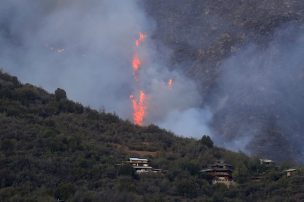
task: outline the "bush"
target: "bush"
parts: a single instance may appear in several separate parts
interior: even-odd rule
[[[132,166],[128,164],[123,164],[125,165],[121,165],[118,170],[118,174],[121,175],[129,176],[133,177],[135,176],[135,172]]]
[[[11,153],[14,149],[15,146],[13,141],[7,139],[3,141],[2,140],[1,146],[1,150],[6,154],[7,154]]]
[[[183,179],[181,180],[176,182],[176,190],[178,195],[180,195],[192,198],[197,196],[199,190],[199,186],[194,179]]]
[[[76,188],[73,184],[69,183],[60,183],[57,189],[55,194],[56,196],[56,198],[63,199],[65,200],[74,195],[74,194],[76,190]]]

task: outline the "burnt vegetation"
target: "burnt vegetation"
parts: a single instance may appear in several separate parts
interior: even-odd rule
[[[204,136],[199,140],[178,137],[169,132],[152,125],[144,127],[139,127],[121,119],[115,115],[90,109],[68,99],[63,89],[58,89],[52,94],[29,84],[21,84],[17,78],[0,72],[0,201],[55,201],[59,200],[68,201],[179,201],[183,200],[210,201],[283,201],[299,201],[304,199],[303,190],[303,183],[304,177],[300,168],[296,176],[287,177],[282,173],[283,169],[292,166],[287,164],[279,167],[269,167],[260,164],[259,160],[255,158],[250,158],[242,153],[235,153],[216,147],[208,136]],[[218,159],[223,159],[234,166],[233,177],[237,185],[228,188],[223,185],[211,185],[209,176],[200,173],[201,169]],[[165,170],[163,174],[150,174],[137,175],[129,165],[118,165],[129,157],[134,155],[149,158],[153,167]],[[252,181],[251,177],[260,175],[264,176],[258,181]]]

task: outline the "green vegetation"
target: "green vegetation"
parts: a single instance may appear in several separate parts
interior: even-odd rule
[[[304,200],[304,176],[302,170],[298,169],[297,175],[288,178],[282,173],[283,167],[268,167],[260,164],[258,159],[248,157],[242,153],[235,153],[216,147],[208,136],[203,136],[201,140],[178,137],[153,125],[142,127],[135,126],[129,122],[120,119],[113,114],[101,113],[67,99],[65,91],[61,89],[57,89],[54,95],[28,84],[23,85],[16,78],[0,72],[0,201],[54,201],[58,199],[66,201],[188,201],[298,201]],[[209,183],[210,179],[199,172],[203,168],[217,159],[223,159],[234,166],[234,178],[239,185],[229,188],[222,185],[213,185]],[[128,165],[121,166],[117,165],[129,157],[138,155],[149,158],[153,167],[166,170],[165,174],[161,175],[152,173],[138,176]],[[263,175],[262,179],[256,182],[252,181],[251,176]],[[283,168],[289,168],[288,164]]]

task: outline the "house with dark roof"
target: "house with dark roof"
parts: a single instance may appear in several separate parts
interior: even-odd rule
[[[204,173],[208,175],[212,178],[212,183],[215,184],[220,183],[224,184],[228,186],[232,185],[234,183],[232,178],[233,166],[224,162],[225,161],[218,161],[214,163],[209,165],[208,164],[208,168],[201,170],[201,173]]]

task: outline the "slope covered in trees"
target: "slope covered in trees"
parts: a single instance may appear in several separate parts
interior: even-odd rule
[[[303,175],[299,171],[298,175],[288,178],[284,177],[282,173],[283,167],[267,168],[261,165],[257,159],[248,157],[241,153],[234,153],[214,146],[210,138],[205,136],[200,140],[179,137],[154,125],[139,127],[121,119],[115,115],[96,111],[67,99],[64,90],[58,89],[52,94],[29,84],[21,84],[16,77],[0,72],[0,201],[54,201],[58,199],[66,201],[171,201],[175,200],[220,201],[298,201],[304,199]],[[217,159],[225,160],[234,166],[233,176],[238,185],[229,189],[221,185],[211,185],[206,177],[198,172]],[[150,159],[153,167],[167,170],[163,175],[148,174],[139,176],[129,167],[117,165],[131,156],[146,157]],[[263,174],[264,178],[259,182],[251,182],[250,177]]]

